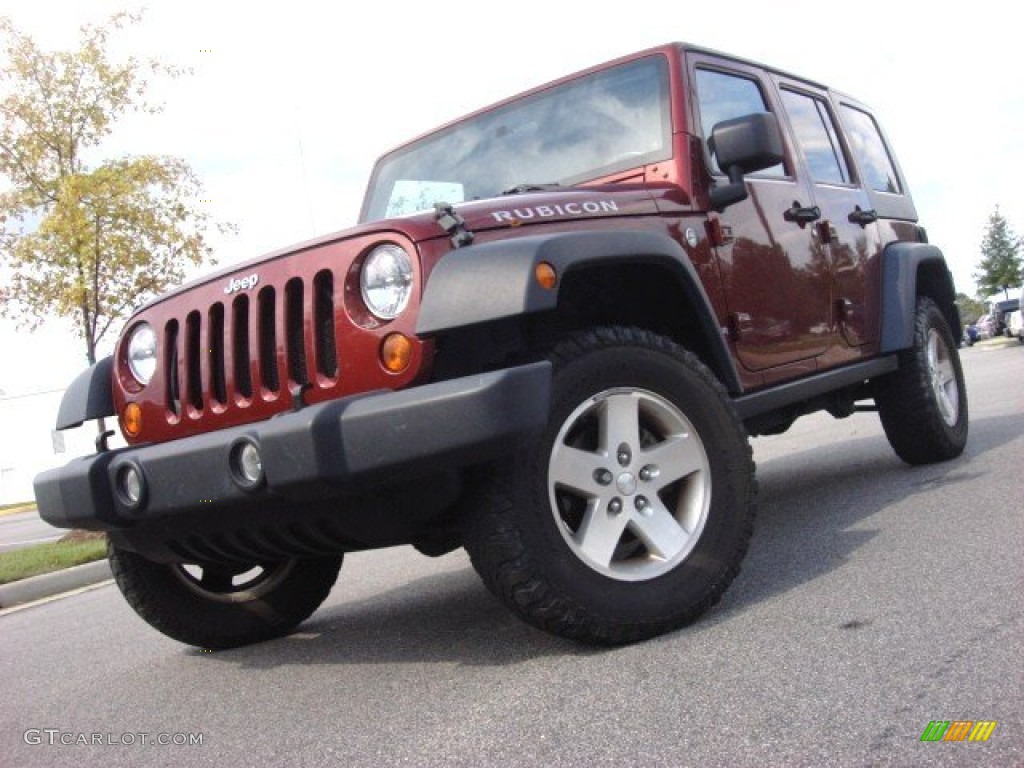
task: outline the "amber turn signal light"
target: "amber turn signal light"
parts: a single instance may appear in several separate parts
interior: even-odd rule
[[[122,422],[125,432],[130,436],[135,437],[140,434],[142,427],[142,408],[136,403],[129,403],[125,408],[122,417]]]
[[[411,362],[412,352],[412,342],[404,335],[400,333],[392,333],[385,338],[380,349],[380,357],[381,363],[386,370],[396,374],[406,370]]]
[[[555,287],[557,280],[557,274],[553,266],[547,262],[539,262],[535,268],[535,278],[539,285],[547,290],[551,290]]]

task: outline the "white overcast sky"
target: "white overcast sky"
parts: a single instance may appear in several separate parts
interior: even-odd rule
[[[512,2],[236,2],[228,0],[151,0],[142,23],[119,36],[118,49],[194,69],[191,77],[155,83],[150,95],[166,105],[163,115],[127,120],[102,154],[155,153],[183,156],[203,178],[213,215],[239,225],[238,235],[215,240],[221,266],[354,223],[372,161],[383,151],[444,121],[547,80],[628,52],[676,40],[700,44],[768,63],[827,83],[870,104],[889,133],[932,241],[945,251],[960,290],[974,294],[972,275],[987,217],[998,203],[1017,233],[1024,233],[1024,141],[1024,91],[1020,77],[1020,30],[1012,4],[983,0],[962,3],[836,2],[645,0],[590,2],[519,0]],[[62,386],[85,365],[81,342],[71,337],[66,324],[53,320],[31,336],[0,320],[0,388],[9,395]],[[105,0],[0,0],[0,11],[47,48],[74,45],[79,24],[134,6]]]

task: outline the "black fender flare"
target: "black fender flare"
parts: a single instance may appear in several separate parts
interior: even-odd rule
[[[959,339],[962,332],[960,319],[955,303],[955,289],[953,279],[942,253],[935,245],[900,241],[887,245],[883,251],[881,301],[881,353],[885,354],[909,348],[913,344],[914,322],[917,298],[920,294],[919,279],[923,266],[929,278],[926,293],[934,298],[950,324],[955,340]]]
[[[84,421],[113,416],[115,412],[112,394],[112,382],[113,356],[107,356],[91,366],[76,377],[65,391],[58,412],[56,430],[64,430],[80,426]]]
[[[595,265],[616,263],[654,264],[666,267],[676,278],[686,300],[696,306],[702,334],[712,357],[712,365],[730,392],[741,392],[739,377],[708,297],[693,265],[682,246],[664,233],[626,230],[551,233],[513,238],[460,248],[444,255],[434,267],[425,286],[415,333],[422,336],[517,316],[556,309],[558,302],[558,290],[566,274]],[[541,262],[548,262],[555,270],[559,280],[555,289],[547,290],[535,280],[535,268]]]

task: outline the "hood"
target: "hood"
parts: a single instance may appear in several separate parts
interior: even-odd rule
[[[615,184],[602,186],[550,189],[457,204],[453,207],[465,219],[465,229],[474,232],[574,220],[623,216],[654,215],[658,210],[649,186]]]
[[[625,216],[656,215],[658,207],[649,185],[620,184],[588,187],[572,187],[509,195],[484,200],[455,203],[452,208],[465,220],[464,228],[473,233],[568,221]],[[369,222],[273,251],[258,257],[224,267],[164,293],[139,307],[136,313],[200,286],[234,279],[245,281],[247,275],[270,262],[296,256],[306,252],[374,235],[386,238],[390,232],[416,244],[450,237],[437,222],[433,211],[424,211],[406,216]]]

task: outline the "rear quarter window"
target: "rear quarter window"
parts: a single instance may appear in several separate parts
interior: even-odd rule
[[[899,194],[903,193],[891,156],[885,144],[877,124],[872,116],[861,110],[844,104],[841,108],[851,148],[862,174],[865,185],[872,191]]]

